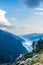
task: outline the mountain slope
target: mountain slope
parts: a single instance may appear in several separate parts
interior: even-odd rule
[[[0,62],[11,62],[15,60],[19,55],[19,54],[23,54],[27,52],[26,48],[24,46],[23,48],[22,41],[24,40],[19,37],[8,32],[1,30],[0,31]]]

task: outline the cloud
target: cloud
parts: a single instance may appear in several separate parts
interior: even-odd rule
[[[29,26],[14,26],[11,28],[3,28],[1,29],[6,30],[13,33],[18,35],[22,35],[32,33],[43,33],[43,26],[42,25],[38,26],[39,25],[35,26],[37,25],[31,26],[33,25]]]
[[[5,16],[6,12],[7,11],[1,10],[0,11],[0,25],[10,26],[11,25],[8,21]]]
[[[24,26],[17,26],[17,25],[10,27],[12,28],[6,27],[1,27],[0,29],[8,31],[17,35],[23,35],[31,33],[43,33],[43,25],[40,24],[39,26],[37,25]]]
[[[43,8],[35,8],[35,10],[42,11],[43,11]]]
[[[16,18],[12,18],[13,21],[16,21]]]
[[[37,12],[32,14],[37,15],[43,16],[43,12]]]
[[[43,2],[43,0],[24,0],[26,5],[29,7],[34,8],[40,5],[41,2]]]

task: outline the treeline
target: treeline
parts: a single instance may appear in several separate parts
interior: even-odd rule
[[[37,40],[37,44],[34,40],[32,46],[33,48],[33,52],[38,53],[42,51],[43,51],[43,39],[41,39],[41,36],[38,41]]]

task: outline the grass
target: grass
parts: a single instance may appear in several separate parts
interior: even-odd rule
[[[30,65],[34,65],[43,64],[43,53],[41,54],[40,55],[40,56],[36,58],[29,62]]]

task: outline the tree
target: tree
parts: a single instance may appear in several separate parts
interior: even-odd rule
[[[40,50],[43,50],[43,40],[41,38],[40,36],[40,38],[37,42],[36,48],[36,52],[40,52]]]
[[[41,36],[37,43],[37,47],[41,47],[43,42],[43,40],[41,38]]]
[[[32,45],[33,49],[33,53],[35,50],[35,42],[33,41]]]

